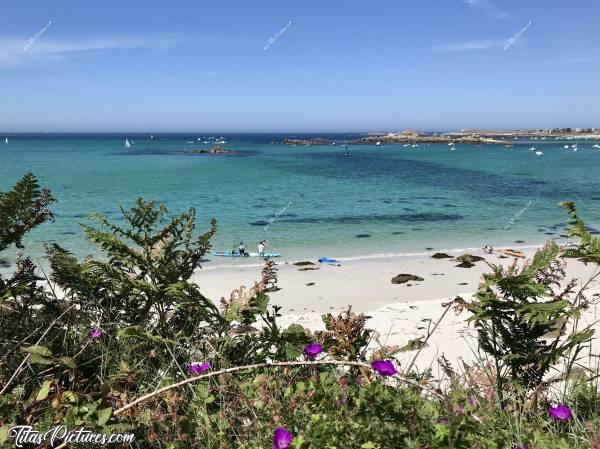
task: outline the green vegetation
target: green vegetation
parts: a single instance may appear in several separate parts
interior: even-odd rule
[[[475,365],[438,360],[445,377],[434,380],[429,372],[396,373],[395,347],[367,351],[373,332],[366,327],[368,317],[348,311],[338,316],[324,315],[325,331],[312,334],[297,324],[284,329],[278,325],[279,309],[269,305],[268,292],[276,288],[277,270],[273,263],[266,263],[258,283],[248,290],[242,287],[216,305],[189,280],[209,249],[217,223],[213,220],[205,232],[197,233],[193,208],[168,221],[166,207],[139,198],[130,210],[122,209],[125,226],[117,226],[98,214],[91,217],[96,226],[82,225],[84,234],[105,256],[79,260],[59,244],[46,247],[51,272],[48,278],[21,254],[10,277],[0,276],[0,448],[15,447],[8,430],[14,425],[27,424],[42,432],[62,423],[71,428],[85,427],[102,433],[133,432],[137,439],[125,447],[156,448],[335,449],[449,448],[456,449],[556,449],[600,447],[598,368],[581,363],[583,351],[594,336],[591,326],[579,327],[579,317],[591,304],[585,288],[575,291],[576,282],[565,280],[565,256],[600,266],[600,241],[588,233],[572,202],[563,204],[571,218],[570,236],[581,238],[581,246],[567,250],[550,242],[526,265],[492,266],[472,303],[458,298],[451,305],[466,311],[479,336],[480,358]],[[34,227],[53,218],[50,207],[54,199],[29,173],[9,192],[0,194],[0,250],[21,249],[23,236]],[[415,341],[403,350],[418,349],[426,343]]]

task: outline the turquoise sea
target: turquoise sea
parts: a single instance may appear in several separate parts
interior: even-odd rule
[[[511,142],[515,147],[458,145],[453,152],[448,145],[421,144],[416,148],[400,145],[349,145],[350,156],[344,156],[343,144],[358,135],[318,135],[336,139],[339,145],[290,146],[270,143],[292,135],[223,135],[225,148],[240,151],[235,155],[194,155],[178,153],[183,149],[210,149],[215,143],[203,144],[209,133],[155,135],[153,141],[148,134],[9,135],[9,144],[0,139],[0,190],[8,190],[25,172],[33,172],[59,201],[54,207],[57,221],[42,226],[27,239],[27,251],[39,257],[43,254],[42,242],[54,241],[82,256],[94,251],[83,239],[78,223],[85,222],[90,212],[97,211],[115,220],[119,220],[119,205],[130,206],[137,196],[165,203],[173,215],[192,206],[197,210],[199,229],[205,229],[211,216],[218,219],[218,231],[213,241],[214,250],[228,250],[243,240],[250,251],[254,251],[259,240],[268,240],[268,250],[282,253],[285,259],[327,257],[360,257],[379,254],[421,253],[435,249],[479,247],[487,243],[514,247],[543,244],[544,240],[563,236],[566,214],[557,205],[560,200],[574,200],[593,232],[600,228],[600,149],[592,147],[598,141],[556,140]],[[210,257],[208,264],[248,262]],[[545,154],[538,156],[528,149],[533,145]],[[125,138],[134,144],[125,149]]]

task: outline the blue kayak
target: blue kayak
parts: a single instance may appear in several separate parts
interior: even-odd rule
[[[324,257],[317,260],[320,261],[318,262],[325,264],[337,266],[341,266],[341,264],[338,260],[334,259],[326,258],[328,257]]]
[[[214,252],[212,253],[214,256],[227,257],[240,257],[240,253],[222,252]],[[268,258],[280,257],[282,255],[278,253],[265,253],[263,257]],[[259,253],[249,253],[249,257],[259,257]]]

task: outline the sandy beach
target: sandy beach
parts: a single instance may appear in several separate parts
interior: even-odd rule
[[[290,262],[278,263],[278,280],[279,291],[270,293],[271,304],[281,306],[281,325],[297,323],[313,331],[325,329],[320,315],[327,313],[337,314],[351,305],[355,312],[365,312],[370,318],[366,326],[377,331],[379,338],[370,345],[375,349],[382,345],[404,346],[410,340],[425,336],[444,311],[443,304],[458,295],[469,300],[482,280],[482,274],[491,270],[483,260],[469,268],[456,267],[459,263],[455,258],[433,259],[432,252],[426,255],[387,256],[341,260],[340,267],[319,264],[316,260],[309,261],[315,265],[297,266]],[[443,354],[454,363],[461,358],[467,361],[476,359],[477,342],[474,329],[466,324],[467,311],[457,316],[450,310],[419,356],[417,367],[423,369],[430,367],[437,372],[437,358]],[[193,278],[208,297],[217,300],[242,285],[249,287],[260,277],[261,264],[249,266],[212,268],[197,271]],[[567,259],[567,278],[577,278],[580,284],[588,279],[594,270],[594,266],[587,266],[573,259]],[[483,257],[490,263],[512,264],[513,258],[501,258],[501,253],[497,251],[493,255],[484,254],[482,250],[446,252],[454,258],[466,253]],[[402,273],[420,276],[424,281],[410,281],[403,284],[393,284],[390,279]],[[584,325],[596,320],[597,311],[594,305],[582,319]],[[594,282],[587,296],[600,298],[600,282]],[[398,359],[404,364],[413,357],[414,351],[398,353]],[[524,250],[528,258],[534,255],[535,248]]]

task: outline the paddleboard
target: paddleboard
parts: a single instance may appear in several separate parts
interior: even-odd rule
[[[509,249],[507,250],[502,250],[501,252],[506,255],[514,257],[526,258],[526,254],[522,252],[516,251]]]
[[[240,253],[222,252],[212,252],[213,256],[228,257],[240,257]],[[268,258],[280,257],[282,255],[278,253],[265,253],[263,257]],[[251,257],[259,257],[259,253],[249,253],[250,258]]]
[[[341,266],[340,262],[337,260],[324,257],[325,258],[322,258],[318,259],[319,262],[325,264],[337,266]]]

